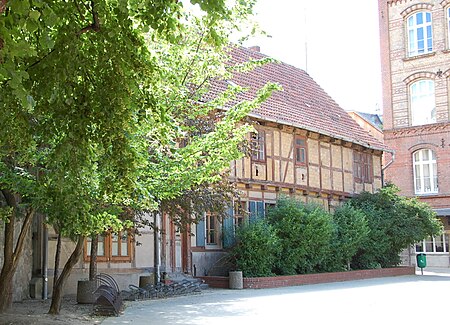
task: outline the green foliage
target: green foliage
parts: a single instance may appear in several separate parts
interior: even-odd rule
[[[282,274],[296,274],[311,273],[319,269],[324,268],[331,249],[330,245],[333,232],[333,226],[331,220],[331,215],[318,205],[306,204],[300,201],[293,199],[283,198],[278,201],[276,206],[268,212],[267,218],[269,223],[273,226],[280,241],[282,254],[279,259],[277,265],[277,273]]]
[[[369,225],[364,212],[347,204],[345,204],[336,209],[333,215],[333,220],[335,227],[335,236],[333,240],[333,254],[332,259],[335,263],[336,267],[341,268],[345,265],[347,270],[351,260],[359,250],[363,248],[363,244],[365,243],[370,232]]]
[[[428,236],[432,236],[440,234],[442,230],[442,225],[431,208],[427,204],[420,202],[415,198],[409,198],[398,195],[399,189],[393,185],[388,185],[377,192],[373,194],[365,192],[350,200],[350,206],[362,210],[366,217],[370,229],[370,233],[359,251],[352,261],[352,268],[392,267],[399,264],[400,260],[399,255],[402,250]]]
[[[276,86],[268,84],[253,101],[239,103],[220,115],[213,115],[227,101],[226,94],[209,103],[199,102],[212,78],[225,78],[230,72],[225,69],[227,38],[231,30],[250,15],[254,1],[194,1],[206,15],[192,16],[183,11],[183,3],[178,1],[98,1],[66,2],[56,1],[10,1],[6,10],[0,17],[0,38],[3,44],[0,49],[0,111],[0,186],[20,195],[49,216],[47,222],[56,224],[67,235],[86,235],[120,227],[126,210],[155,210],[162,200],[170,200],[199,186],[219,181],[232,160],[243,156],[238,146],[252,126],[238,123],[267,97]],[[209,120],[212,127],[205,131],[191,121]],[[188,145],[181,147],[176,144],[189,133]]]
[[[273,275],[272,271],[276,262],[281,252],[280,242],[272,226],[267,223],[265,219],[261,219],[243,226],[236,231],[236,238],[237,242],[230,252],[231,257],[235,260],[236,269],[242,271],[244,276],[249,277],[268,276]]]
[[[399,264],[399,254],[404,249],[428,236],[439,235],[442,231],[442,225],[430,207],[414,198],[407,198],[398,195],[398,189],[391,184],[373,194],[365,192],[353,198],[339,208],[331,215],[320,206],[308,204],[289,198],[281,198],[273,208],[268,211],[264,220],[255,228],[249,227],[245,229],[244,236],[239,237],[239,247],[234,248],[243,254],[233,253],[238,264],[246,267],[254,273],[268,273],[268,269],[278,275],[341,271],[350,269],[362,269],[395,266]],[[267,247],[268,243],[261,240],[262,233],[259,227],[267,222],[276,237],[268,236],[267,241],[279,244],[279,250]],[[261,265],[265,272],[258,271],[257,265]],[[256,245],[261,245],[262,250]],[[260,253],[266,249],[266,253]]]

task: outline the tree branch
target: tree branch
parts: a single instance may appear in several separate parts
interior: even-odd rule
[[[97,12],[95,9],[95,4],[93,0],[91,0],[91,8],[93,20],[93,22],[92,24],[81,29],[77,34],[77,36],[81,36],[80,35],[89,31],[93,31],[96,32],[100,31],[100,25]]]
[[[18,264],[18,260],[22,253],[25,242],[25,240],[32,223],[35,211],[34,208],[29,208],[31,209],[28,209],[24,220],[22,224],[22,227],[17,241],[15,250],[13,256],[13,267],[16,268]]]
[[[183,79],[181,84],[184,85],[191,70],[195,62],[196,58],[196,56],[194,56],[190,63]],[[202,33],[200,36],[196,49],[195,54],[198,54],[200,50],[200,47],[204,37],[205,32],[202,32]]]

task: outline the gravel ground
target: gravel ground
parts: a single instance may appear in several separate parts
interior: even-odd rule
[[[92,305],[77,304],[75,296],[67,296],[63,298],[61,310],[59,315],[54,316],[47,313],[50,306],[51,300],[42,300],[38,299],[32,300],[26,300],[14,303],[12,309],[5,314],[0,314],[0,325],[21,325],[42,324],[55,325],[90,324],[100,324],[104,319],[104,317],[94,316],[92,312]]]

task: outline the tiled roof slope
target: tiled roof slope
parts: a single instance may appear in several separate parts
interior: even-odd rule
[[[367,113],[363,112],[356,112],[356,113],[368,122],[372,124],[372,125],[380,130],[384,129],[383,128],[383,124],[380,115],[376,114]]]
[[[255,95],[256,91],[265,85],[269,81],[278,83],[283,87],[283,91],[277,91],[257,109],[253,110],[250,116],[262,119],[296,127],[358,144],[368,148],[383,150],[388,149],[385,145],[373,137],[356,123],[305,71],[282,62],[266,64],[248,72],[235,73],[232,82],[240,86],[249,88],[250,90],[239,95],[237,100],[251,100]],[[245,62],[251,59],[256,60],[268,57],[258,52],[241,47],[232,47],[230,51],[231,55],[231,65]],[[222,92],[228,87],[228,83],[223,80],[212,82],[210,94]]]

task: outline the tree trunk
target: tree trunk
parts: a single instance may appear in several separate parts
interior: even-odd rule
[[[98,235],[93,235],[91,238],[90,262],[89,267],[89,279],[90,281],[94,281],[96,277],[97,273],[97,261],[98,241]]]
[[[4,257],[3,266],[0,275],[0,292],[2,296],[0,300],[0,314],[6,311],[12,306],[13,288],[13,277],[17,268],[21,255],[22,255],[26,237],[31,225],[34,214],[34,209],[28,209],[24,217],[18,238],[14,248],[14,239],[15,227],[17,220],[17,201],[14,193],[6,190],[1,190],[8,206],[13,208],[9,221],[5,223],[4,232]]]
[[[59,268],[61,252],[61,235],[62,234],[58,233],[56,250],[55,255],[54,273],[53,284],[53,289],[52,296],[53,296],[56,286],[57,281],[59,276]]]
[[[78,261],[81,255],[84,243],[85,237],[80,235],[78,239],[77,245],[66,263],[57,281],[54,290],[53,288],[53,293],[51,305],[48,313],[54,315],[59,314],[61,306],[63,291],[64,286],[73,268]]]

